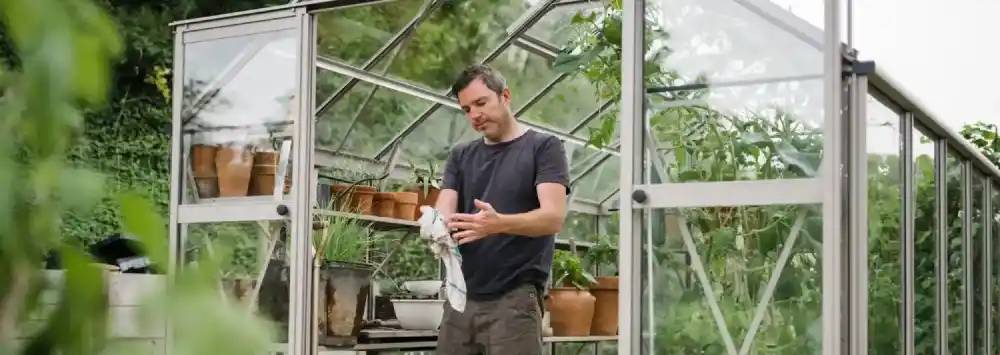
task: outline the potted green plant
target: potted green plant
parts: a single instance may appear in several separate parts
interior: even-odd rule
[[[417,205],[415,208],[415,219],[419,219],[421,215],[419,211],[419,206],[425,205],[434,206],[439,195],[440,189],[440,179],[437,175],[437,169],[432,160],[427,161],[426,169],[419,169],[410,161],[410,166],[414,175],[413,184],[407,191],[417,192]]]
[[[314,265],[319,275],[318,304],[323,311],[319,320],[320,344],[332,346],[354,345],[360,332],[365,308],[370,291],[374,268],[371,264],[365,263],[371,245],[370,228],[353,218],[338,216],[331,216],[321,223],[319,231],[314,235],[314,246],[317,252]]]
[[[587,289],[597,282],[592,275],[586,271],[579,256],[571,252],[562,250],[556,250],[553,258],[552,275],[555,285],[549,292],[547,308],[550,310],[551,324],[554,336],[586,336],[590,335],[596,299]]]
[[[618,331],[618,298],[619,280],[617,276],[598,276],[595,285],[589,290],[596,298],[595,310],[591,330],[591,335],[616,335]],[[597,237],[597,242],[586,252],[585,259],[589,265],[594,266],[600,271],[603,267],[610,268],[617,265],[617,250],[611,242],[610,237],[603,235]]]

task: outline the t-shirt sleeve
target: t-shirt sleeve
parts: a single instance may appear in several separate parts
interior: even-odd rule
[[[541,145],[536,154],[536,167],[535,184],[536,186],[542,183],[559,183],[566,187],[566,194],[570,193],[568,170],[565,151],[563,144],[557,137],[549,136]]]
[[[460,151],[460,146],[456,146],[451,151],[446,161],[442,178],[442,184],[441,188],[444,189],[458,190],[458,186],[461,184],[459,171]]]

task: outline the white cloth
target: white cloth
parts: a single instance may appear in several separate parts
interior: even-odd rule
[[[442,260],[446,269],[446,295],[449,303],[453,309],[463,313],[466,305],[466,285],[461,266],[462,261],[457,242],[452,238],[441,214],[435,209],[427,205],[419,207],[422,215],[419,221],[421,238],[428,241],[430,248],[437,258]]]

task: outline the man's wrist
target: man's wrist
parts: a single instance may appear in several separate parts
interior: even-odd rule
[[[500,234],[509,233],[509,228],[510,230],[512,216],[508,214],[497,213],[497,225],[496,229],[495,234]]]

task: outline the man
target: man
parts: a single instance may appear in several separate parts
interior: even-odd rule
[[[561,141],[552,136],[530,130],[518,123],[511,111],[511,94],[503,77],[488,66],[475,65],[463,70],[452,87],[470,124],[483,137],[454,147],[445,166],[442,189],[435,207],[441,212],[459,245],[467,290],[467,304],[464,312],[459,313],[447,305],[438,340],[438,353],[447,355],[486,354],[534,355],[542,352],[541,331],[542,295],[551,268],[555,234],[561,230],[566,214],[566,201],[569,188],[566,158]]]

